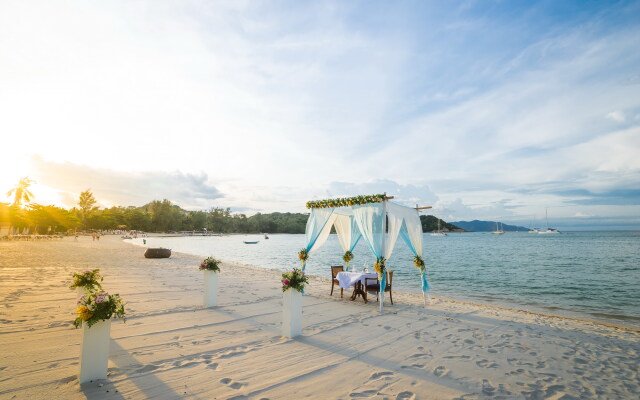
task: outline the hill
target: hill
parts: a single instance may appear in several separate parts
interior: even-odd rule
[[[496,230],[496,221],[486,221],[474,220],[472,221],[461,221],[453,222],[451,223],[459,227],[468,231],[477,232],[491,232]],[[529,229],[525,227],[521,226],[502,224],[502,229],[505,231],[528,231]]]
[[[420,218],[422,224],[422,228],[423,232],[430,232],[437,231],[438,227],[438,220],[435,216],[429,215],[421,215]],[[457,232],[465,231],[465,229],[459,226],[454,223],[448,223],[440,219],[440,229],[445,232],[452,231],[459,231]]]

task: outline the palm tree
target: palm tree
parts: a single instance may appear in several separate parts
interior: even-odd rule
[[[6,196],[14,196],[14,201],[12,206],[18,206],[24,201],[29,202],[33,199],[33,194],[28,190],[29,186],[34,182],[27,177],[23,177],[18,183],[16,187],[7,192]]]
[[[29,186],[34,182],[27,177],[23,177],[18,183],[15,188],[12,189],[5,194],[9,197],[13,195],[14,201],[11,207],[12,211],[11,214],[16,215],[22,202],[30,202],[34,197],[32,193],[28,190]],[[12,225],[10,221],[9,226],[9,234],[13,233],[12,232]]]

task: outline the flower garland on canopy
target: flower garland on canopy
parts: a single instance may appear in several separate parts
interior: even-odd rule
[[[374,264],[374,268],[380,277],[385,273],[386,269],[386,259],[382,257],[378,257]]]
[[[354,257],[353,253],[350,251],[346,251],[342,257],[346,267],[347,271],[349,270],[349,264],[350,262]]]
[[[370,204],[375,203],[382,203],[385,199],[385,194],[376,194],[374,195],[368,195],[351,197],[331,199],[322,200],[314,201],[308,201],[306,204],[306,208],[310,209],[317,208],[327,208],[344,207],[349,206]]]
[[[414,265],[418,268],[419,268],[421,273],[423,273],[426,267],[424,261],[420,256],[416,255],[414,258]]]
[[[308,259],[309,257],[308,249],[304,248],[300,250],[298,254],[298,257],[301,263],[301,265],[304,265]]]

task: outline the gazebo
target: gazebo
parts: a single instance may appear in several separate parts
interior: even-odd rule
[[[429,287],[426,275],[426,269],[422,256],[422,227],[418,210],[432,207],[409,207],[389,201],[394,198],[385,194],[381,194],[324,200],[307,202],[306,207],[311,210],[306,226],[306,246],[298,254],[303,262],[302,268],[304,272],[308,256],[322,246],[326,241],[334,226],[342,249],[351,252],[362,237],[376,258],[375,266],[380,282],[380,311],[383,311],[384,290],[386,286],[386,268],[385,263],[392,254],[398,235],[402,238],[414,256],[414,265],[419,268],[422,285],[423,298],[426,306]]]

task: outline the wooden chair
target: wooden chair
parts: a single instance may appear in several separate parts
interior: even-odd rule
[[[365,292],[372,294],[376,293],[376,300],[379,301],[379,292],[380,286],[378,278],[365,278]],[[389,292],[389,297],[392,305],[393,305],[392,292],[392,287],[393,271],[387,271],[387,279],[386,286],[383,292]]]
[[[339,282],[337,279],[337,274],[342,271],[344,271],[344,267],[340,265],[341,266],[331,266],[332,283],[330,296],[332,296],[335,284],[339,286]],[[341,299],[343,296],[343,288],[341,288]]]

